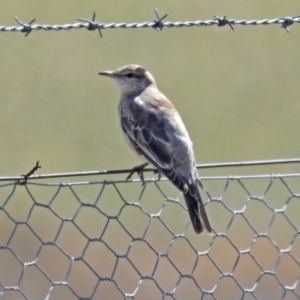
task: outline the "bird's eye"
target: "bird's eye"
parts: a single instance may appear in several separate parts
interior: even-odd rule
[[[134,76],[133,73],[130,73],[126,74],[126,77],[131,78]]]

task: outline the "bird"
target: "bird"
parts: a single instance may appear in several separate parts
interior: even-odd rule
[[[118,109],[121,127],[125,138],[131,149],[145,162],[143,165],[133,168],[133,172],[137,170],[140,174],[143,168],[150,163],[156,168],[159,173],[164,175],[183,193],[192,224],[195,232],[199,234],[203,232],[205,228],[210,234],[212,231],[211,226],[197,186],[199,182],[193,150],[193,145],[185,126],[177,110],[164,94],[159,91],[154,78],[151,73],[141,66],[135,64],[131,64],[121,67],[114,71],[102,71],[98,74],[111,78],[119,92],[120,98]]]

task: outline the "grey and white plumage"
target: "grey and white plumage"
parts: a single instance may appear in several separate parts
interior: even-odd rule
[[[205,227],[208,232],[212,231],[196,182],[197,170],[196,172],[194,155],[191,140],[179,114],[173,105],[158,89],[152,75],[142,67],[137,65],[128,65],[114,71],[108,71],[100,72],[99,74],[111,77],[119,91],[121,96],[118,108],[122,130],[126,140],[132,149],[142,158],[153,165],[173,183],[179,190],[183,192],[194,229],[196,233],[201,233]]]

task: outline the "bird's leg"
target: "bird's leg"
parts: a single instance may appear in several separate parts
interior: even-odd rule
[[[157,181],[160,181],[161,177],[161,172],[157,169],[156,168],[153,172],[154,174],[158,174]]]
[[[133,168],[132,169],[128,176],[127,176],[126,180],[129,180],[135,172],[136,173],[137,173],[140,178],[142,182],[142,185],[144,185],[145,181],[144,183],[144,178],[143,171],[146,166],[150,164],[148,163],[144,163],[144,164],[137,166],[136,166]]]

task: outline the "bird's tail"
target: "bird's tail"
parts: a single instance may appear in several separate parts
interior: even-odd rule
[[[199,234],[204,231],[204,226],[206,230],[211,233],[212,231],[208,217],[205,210],[198,188],[196,184],[192,184],[194,185],[190,185],[188,190],[184,195],[186,203],[190,216],[191,221],[194,229],[197,234]]]

